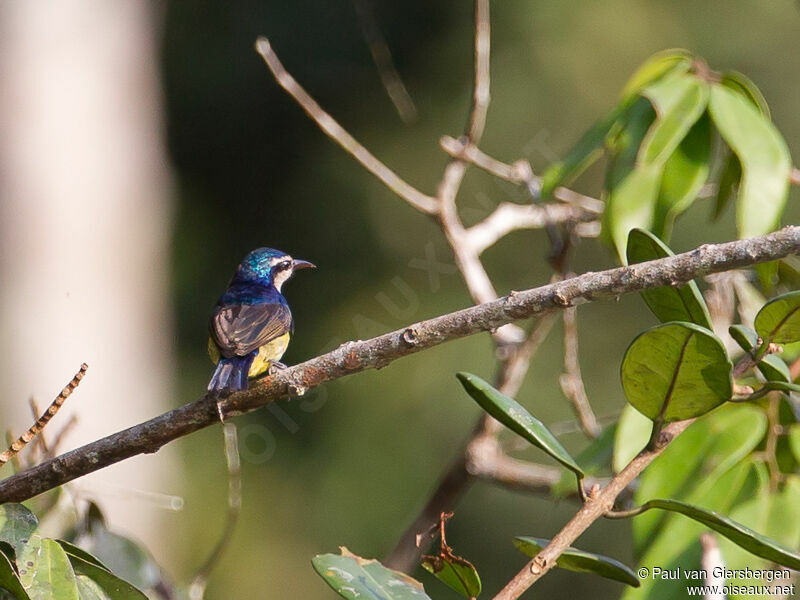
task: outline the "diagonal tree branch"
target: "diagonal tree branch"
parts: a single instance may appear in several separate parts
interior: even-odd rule
[[[790,226],[766,236],[713,245],[704,245],[694,250],[671,257],[579,276],[528,290],[515,292],[493,301],[436,317],[365,341],[349,342],[330,352],[289,368],[254,384],[250,390],[232,395],[220,401],[225,414],[231,416],[251,411],[281,398],[296,396],[324,383],[371,368],[381,368],[402,357],[483,331],[490,331],[511,322],[541,315],[579,303],[608,298],[665,285],[679,285],[699,276],[752,265],[800,253],[800,226]],[[54,458],[0,482],[0,502],[22,501],[87,474],[142,453],[153,453],[169,442],[219,422],[215,398],[206,396],[192,403]]]

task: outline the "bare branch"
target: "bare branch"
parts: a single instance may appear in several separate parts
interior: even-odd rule
[[[586,393],[581,373],[578,348],[577,309],[573,307],[566,309],[562,314],[564,329],[564,364],[566,372],[558,379],[565,396],[571,401],[583,431],[589,438],[595,438],[599,435],[601,430]]]
[[[332,351],[262,379],[252,385],[250,390],[234,394],[220,401],[226,414],[232,416],[251,411],[281,398],[296,396],[327,382],[371,368],[381,368],[402,357],[483,331],[490,331],[508,323],[541,315],[579,303],[607,298],[667,285],[677,285],[703,275],[774,260],[800,252],[800,226],[789,226],[766,236],[713,245],[704,245],[692,251],[661,259],[579,276],[540,287],[510,294],[497,300],[433,318],[365,341],[349,342]],[[199,400],[59,456],[0,482],[0,502],[22,501],[77,478],[138,454],[155,452],[166,443],[218,422],[215,398],[204,397]]]
[[[450,136],[443,136],[440,140],[440,145],[444,151],[454,158],[468,162],[501,179],[517,185],[523,185],[537,193],[541,186],[541,178],[535,175],[529,162],[523,158],[511,164],[507,164],[492,157],[484,152],[475,144],[462,140],[458,140]],[[604,202],[600,200],[584,195],[564,187],[559,187],[554,190],[553,197],[560,201],[582,209],[587,212],[597,215],[601,214],[604,208]]]
[[[401,178],[365,148],[313,99],[285,69],[272,48],[267,38],[259,37],[255,43],[256,50],[260,54],[279,85],[298,103],[312,120],[332,139],[391,190],[421,212],[432,215],[437,213],[437,204],[434,198],[420,191]]]
[[[501,202],[492,213],[483,220],[466,230],[466,236],[474,251],[479,255],[509,233],[516,230],[525,229],[541,229],[551,224],[570,222],[592,222],[597,220],[598,216],[568,204],[518,204],[510,202]]]
[[[39,434],[52,418],[59,410],[66,400],[78,386],[83,378],[88,368],[87,364],[83,363],[79,370],[71,380],[53,401],[47,409],[36,421],[30,428],[11,444],[9,448],[0,454],[0,468],[19,452]]]

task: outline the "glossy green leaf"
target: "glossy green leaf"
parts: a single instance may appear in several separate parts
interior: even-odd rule
[[[741,324],[734,324],[729,327],[729,333],[736,343],[746,352],[751,352],[755,347],[757,345],[758,337],[757,333],[751,328]]]
[[[718,219],[736,194],[742,177],[742,169],[741,164],[737,156],[733,153],[729,153],[719,179],[713,218]]]
[[[669,239],[676,218],[693,204],[709,176],[711,156],[711,137],[710,118],[705,113],[692,127],[666,162],[664,166],[658,197],[656,203],[652,229],[655,234],[664,239]]]
[[[671,74],[642,89],[641,94],[650,100],[656,110],[657,118],[642,142],[638,155],[638,160],[645,165],[662,164],[669,158],[706,109],[709,95],[708,84],[692,75]]]
[[[726,538],[755,555],[796,570],[800,569],[800,554],[786,548],[777,542],[750,529],[714,511],[695,506],[674,500],[658,499],[649,500],[643,507],[646,511],[654,508],[679,513],[707,526]]]
[[[94,561],[89,561],[78,555],[67,553],[68,558],[75,572],[88,577],[97,585],[110,600],[147,600],[147,596],[131,584],[104,568],[100,566]]]
[[[788,366],[779,356],[770,354],[763,357],[757,366],[762,375],[769,381],[791,381],[791,377]],[[740,324],[729,326],[729,332],[731,336],[745,352],[752,352],[757,345],[758,335],[753,329]]]
[[[38,526],[38,520],[34,514],[23,505],[14,503],[0,505],[0,541],[5,541],[13,547],[17,556],[20,552]]]
[[[602,153],[604,140],[627,107],[626,103],[621,103],[591,127],[568,153],[565,158],[549,167],[542,175],[541,196],[544,200],[549,197],[557,187],[568,184],[599,158]]]
[[[68,555],[72,555],[101,568],[107,570],[109,570],[100,560],[88,552],[71,543],[61,539],[55,539],[62,547]]]
[[[756,316],[754,323],[756,331],[765,343],[775,343],[782,344],[795,342],[800,340],[800,291],[794,291],[774,298],[762,307]]]
[[[743,238],[766,234],[777,227],[784,209],[788,192],[791,159],[785,141],[771,122],[765,117],[746,99],[739,94],[722,85],[712,85],[709,107],[710,114],[719,132],[741,162],[743,176],[739,189],[737,205],[737,225],[739,236]]]
[[[689,323],[673,322],[654,327],[639,335],[629,346],[621,367],[622,384],[628,401],[643,414],[653,420],[659,419],[668,422],[697,417],[730,399],[732,392],[732,367],[722,343],[713,333],[697,325]]]
[[[663,520],[657,534],[638,549],[637,555],[641,556],[638,566],[644,566],[650,569],[657,566],[663,569],[697,569],[701,559],[701,549],[698,541],[705,528],[702,524],[667,511],[648,511],[633,520],[634,531],[638,521],[660,515]],[[714,509],[725,514],[740,496],[744,486],[750,483],[753,462],[747,460],[738,462],[719,477],[707,483],[703,472],[697,472],[698,485],[691,492],[685,502]],[[627,600],[647,598],[682,599],[686,597],[686,579],[670,580],[648,578],[641,581],[642,587],[636,590],[629,588],[623,592],[622,599]]]
[[[680,49],[670,49],[656,54],[647,59],[632,76],[625,85],[619,103],[608,114],[593,125],[579,140],[563,160],[556,163],[546,170],[542,177],[541,197],[548,198],[559,185],[566,185],[581,173],[600,156],[604,141],[622,116],[636,100],[636,96],[642,88],[668,75],[687,72],[691,64],[691,56],[687,51]]]
[[[112,598],[106,594],[99,585],[86,575],[77,575],[76,578],[77,579],[78,589],[81,600],[112,600]]]
[[[0,587],[7,590],[15,596],[16,600],[31,600],[22,584],[9,559],[5,554],[0,553]]]
[[[422,567],[431,573],[438,579],[467,598],[475,597],[480,594],[482,587],[478,572],[472,563],[460,557],[452,556],[446,557],[436,556],[431,559],[427,558],[422,561]]]
[[[558,440],[543,423],[530,414],[524,407],[515,400],[501,393],[484,380],[470,373],[460,372],[456,376],[470,396],[490,415],[508,428],[547,453],[567,468],[576,473],[580,477],[584,476],[582,470]]]
[[[625,84],[621,95],[624,99],[636,94],[644,87],[669,74],[687,72],[691,66],[692,58],[691,53],[683,49],[667,49],[651,56],[638,68]]]
[[[716,508],[713,492],[732,467],[741,462],[761,444],[767,430],[767,419],[763,410],[747,404],[728,404],[700,418],[664,450],[642,474],[634,496],[634,503],[641,504],[652,498],[664,497]],[[674,544],[689,543],[691,537],[680,539],[679,532],[663,531],[669,515],[654,511],[633,520],[633,536],[635,550],[641,555],[658,534],[672,538]]]
[[[50,539],[43,539],[32,583],[28,591],[29,595],[37,600],[80,600],[76,577],[67,555],[58,543]]]
[[[781,491],[769,491],[769,477],[766,466],[762,465],[763,481],[757,493],[732,509],[729,516],[733,520],[765,535],[790,548],[797,548],[800,544],[800,513],[797,509],[797,499],[800,495],[800,478],[789,475]],[[724,538],[719,537],[719,545],[725,566],[729,569],[745,569],[758,570],[774,568],[769,561],[753,557],[750,553]],[[773,583],[757,577],[729,579],[728,584],[740,586],[768,585]],[[730,593],[729,600],[734,600],[757,597],[766,600],[775,597],[766,594],[757,596]]]
[[[605,578],[621,582],[634,587],[640,587],[640,581],[631,568],[612,558],[570,547],[565,550],[557,560],[556,567],[571,571],[595,574]],[[514,544],[522,553],[534,558],[551,540],[532,537],[515,537]]]
[[[607,198],[602,220],[602,232],[605,239],[614,245],[623,263],[628,233],[633,228],[649,229],[653,221],[656,201],[663,170],[663,164],[654,164],[644,165],[637,162],[637,154],[640,146],[655,118],[655,113],[649,101],[641,97],[626,113],[621,120],[621,129],[613,139],[609,141],[610,158],[606,176]]]
[[[691,281],[680,287],[665,286],[648,290],[642,291],[641,296],[654,314],[661,322],[678,321],[689,321],[711,330],[712,326],[707,306],[695,281]],[[634,264],[675,255],[658,237],[648,231],[636,228],[630,231],[626,249],[628,264]]]
[[[341,548],[342,555],[329,554],[319,555],[312,559],[313,567],[332,589],[342,597],[351,600],[430,600],[424,591],[422,584],[403,573],[386,568],[377,561],[361,558],[349,552],[346,548]]]
[[[613,471],[618,474],[647,444],[652,432],[652,421],[646,417],[632,406],[627,404],[623,409],[619,419],[616,433],[613,460]]]
[[[733,91],[738,93],[744,97],[754,105],[764,117],[771,120],[771,113],[766,99],[760,90],[751,79],[739,72],[735,71],[729,71],[723,74],[720,83]]]

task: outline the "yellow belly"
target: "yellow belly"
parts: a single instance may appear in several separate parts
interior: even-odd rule
[[[275,339],[260,347],[248,373],[248,377],[252,378],[262,374],[268,369],[271,364],[280,360],[287,349],[291,334],[287,333]],[[220,354],[218,348],[211,338],[209,338],[208,345],[208,352],[214,365],[220,360]]]

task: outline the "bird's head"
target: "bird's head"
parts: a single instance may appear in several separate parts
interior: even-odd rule
[[[295,270],[307,268],[315,268],[314,264],[304,260],[294,259],[289,255],[282,251],[270,248],[259,248],[249,253],[238,267],[234,280],[247,283],[258,283],[264,285],[273,285],[279,292],[284,282],[289,279]]]

